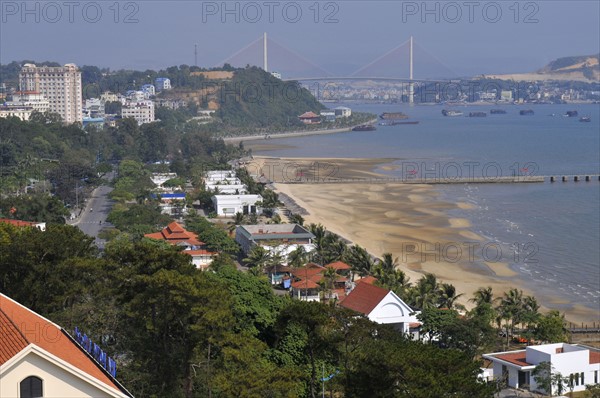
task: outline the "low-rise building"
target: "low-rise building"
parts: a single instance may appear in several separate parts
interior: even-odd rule
[[[217,255],[218,253],[208,250],[205,243],[199,240],[197,234],[186,230],[176,222],[172,222],[159,232],[144,235],[146,238],[164,241],[172,245],[183,247],[183,253],[192,256],[192,262],[198,269],[206,269],[212,262],[213,257]]]
[[[6,105],[0,105],[0,118],[16,117],[24,121],[28,121],[30,118],[34,108],[28,106]]]
[[[328,110],[323,110],[320,112],[320,116],[327,122],[332,122],[336,120],[336,114],[335,110],[334,110],[326,109]]]
[[[116,363],[107,357],[106,364],[102,365],[100,360],[94,359],[88,351],[61,327],[8,297],[0,293],[0,397],[75,397],[90,398],[94,397],[127,398],[132,396],[116,379]]]
[[[171,83],[169,78],[161,77],[159,77],[155,79],[155,88],[156,92],[159,92],[165,90],[170,90],[171,88]]]
[[[18,91],[12,94],[12,101],[7,102],[6,105],[12,106],[23,107],[31,107],[35,111],[42,113],[48,112],[50,109],[50,103],[47,98],[44,97],[44,95],[37,91]]]
[[[334,109],[337,118],[338,117],[350,117],[352,114],[351,108],[340,106]]]
[[[596,384],[600,382],[600,349],[574,344],[557,343],[535,346],[529,346],[522,350],[484,354],[483,358],[493,362],[493,378],[505,380],[510,387],[555,394],[558,386],[552,385],[552,391],[544,391],[536,382],[533,372],[537,366],[545,362],[550,364],[551,375],[561,374],[567,380],[562,391],[573,389],[574,392],[585,391],[585,384]]]
[[[205,182],[210,182],[231,181],[239,181],[236,176],[235,172],[231,170],[213,170],[206,172],[204,178]]]
[[[304,114],[298,116],[298,118],[302,123],[307,124],[317,124],[321,123],[321,117],[310,110],[309,112],[302,113]]]
[[[412,308],[401,299],[392,291],[375,285],[366,281],[357,283],[355,288],[340,302],[340,306],[353,310],[368,317],[371,321],[382,324],[390,324],[397,330],[405,334],[409,334],[415,338],[419,338],[419,329],[421,324],[416,315],[420,313]]]
[[[26,221],[11,219],[4,218],[0,218],[0,223],[3,223],[10,224],[17,227],[31,227],[36,228],[42,231],[46,231],[46,223],[44,222],[34,222]]]
[[[261,225],[241,225],[236,228],[236,240],[247,255],[254,246],[259,245],[273,253],[282,257],[282,263],[287,265],[287,258],[288,254],[302,246],[306,252],[310,252],[314,250],[315,246],[312,242],[314,235],[304,227],[297,224],[263,224]]]
[[[144,84],[143,86],[142,84],[141,91],[145,93],[147,97],[152,96],[154,96],[156,92],[155,87],[154,85],[150,84]]]
[[[139,125],[154,122],[155,118],[154,103],[148,99],[144,101],[129,101],[122,105],[122,118],[134,118]]]
[[[216,195],[212,196],[213,205],[218,216],[233,216],[237,213],[248,214],[260,214],[262,210],[259,206],[259,202],[262,202],[263,199],[261,195],[249,194],[237,195]]]

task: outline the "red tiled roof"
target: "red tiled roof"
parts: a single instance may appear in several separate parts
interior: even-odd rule
[[[329,268],[333,268],[337,270],[344,270],[351,269],[351,266],[341,261],[337,261],[326,265],[325,267]]]
[[[2,335],[0,342],[0,365],[4,364],[30,344],[35,345],[66,362],[94,378],[120,392],[120,389],[112,380],[78,345],[74,343],[60,327],[4,295],[0,294],[0,328]]]
[[[377,280],[375,277],[371,276],[367,276],[367,277],[362,278],[357,281],[356,284],[364,283],[373,285]]]
[[[305,280],[301,280],[294,282],[291,284],[292,288],[297,289],[314,289],[319,287],[318,283],[312,280],[308,279],[303,279]]]
[[[526,362],[526,351],[518,351],[516,352],[508,353],[496,355],[494,357],[505,361],[519,366],[529,366],[533,364],[531,364]]]
[[[2,338],[0,341],[0,365],[2,365],[25,348],[29,344],[18,328],[13,324],[5,313],[0,308],[0,334]]]
[[[40,223],[36,222],[33,222],[18,220],[4,218],[0,218],[0,223],[7,223],[16,226],[20,227],[35,226]]]
[[[214,255],[218,254],[216,252],[212,252],[208,250],[201,249],[199,250],[186,250],[181,253],[187,254],[191,256],[198,255]]]
[[[319,115],[318,115],[311,111],[307,112],[306,112],[299,116],[297,117],[302,118],[319,118]]]
[[[589,353],[589,364],[593,364],[600,363],[600,352],[590,350]]]
[[[389,290],[367,283],[360,283],[351,291],[345,299],[340,302],[341,306],[348,308],[360,313],[367,315],[378,305],[389,292]]]
[[[172,222],[164,228],[159,232],[154,233],[146,234],[144,236],[151,239],[160,240],[164,240],[171,244],[185,243],[190,245],[197,246],[201,246],[205,243],[199,240],[198,239],[197,234],[186,230],[180,225],[176,222]]]

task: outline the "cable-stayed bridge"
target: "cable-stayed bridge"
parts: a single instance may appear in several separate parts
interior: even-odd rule
[[[446,83],[452,78],[459,78],[458,74],[433,55],[417,44],[412,37],[346,76],[337,75],[328,71],[305,57],[273,40],[265,34],[255,40],[220,63],[219,66],[225,63],[239,67],[250,65],[262,67],[266,71],[271,70],[281,72],[284,76],[283,80],[308,81],[358,81],[363,80],[396,82],[409,84],[409,101],[412,101],[414,90],[413,83],[441,82]],[[419,71],[419,76],[444,76],[444,78],[415,78],[415,70]]]

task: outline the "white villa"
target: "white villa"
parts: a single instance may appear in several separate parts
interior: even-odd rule
[[[261,212],[261,208],[256,204],[263,201],[262,195],[246,194],[237,195],[216,195],[212,196],[212,201],[216,212],[218,216],[233,216],[237,213],[248,214],[258,214]]]
[[[52,322],[6,296],[0,293],[0,397],[26,397],[129,398],[133,396],[116,380],[116,368],[111,372],[111,366],[101,365],[100,361],[93,359],[91,354],[60,326]]]
[[[248,193],[246,185],[245,185],[237,178],[227,177],[221,180],[215,180],[205,181],[205,188],[212,191],[217,190],[219,194],[246,194]]]
[[[226,181],[239,181],[236,176],[235,172],[231,170],[215,170],[211,171],[207,171],[205,174],[205,183],[213,182]]]
[[[391,324],[397,330],[406,334],[410,334],[415,338],[419,338],[419,329],[421,324],[417,317],[420,311],[415,311],[392,291],[374,285],[367,281],[359,281],[354,289],[340,302],[340,306],[350,309],[365,315],[372,321],[381,324]]]
[[[569,391],[572,385],[574,392],[585,391],[585,384],[595,384],[599,382],[600,364],[600,350],[580,345],[563,343],[555,343],[536,346],[529,346],[524,350],[502,352],[486,354],[482,357],[493,362],[493,372],[494,378],[507,378],[507,384],[511,387],[545,392],[538,387],[533,374],[534,368],[543,362],[550,362],[552,374],[559,373],[568,380],[563,391]],[[553,386],[552,394],[556,392],[556,386]]]
[[[243,251],[247,254],[254,246],[259,245],[273,253],[282,256],[282,264],[286,264],[287,255],[299,247],[303,247],[306,252],[312,251],[315,247],[312,241],[314,235],[302,226],[295,224],[266,224],[264,225],[244,225],[236,227],[236,240],[241,246]]]

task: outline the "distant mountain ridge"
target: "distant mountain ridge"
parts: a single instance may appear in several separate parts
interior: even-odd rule
[[[486,75],[486,77],[508,80],[525,80],[529,81],[536,80],[552,80],[573,81],[596,82],[600,81],[600,53],[594,55],[574,56],[562,57],[552,61],[542,68],[534,72],[528,73],[509,74],[501,75]]]

